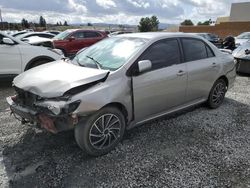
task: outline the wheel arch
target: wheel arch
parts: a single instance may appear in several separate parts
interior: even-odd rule
[[[121,111],[125,118],[126,126],[128,123],[128,112],[125,106],[126,105],[121,104],[123,103],[116,102],[112,102],[112,103],[107,104],[101,108],[108,107],[114,107]]]
[[[26,65],[24,71],[28,70],[32,65],[34,63],[40,60],[48,60],[48,62],[53,61],[54,61],[56,60],[48,56],[39,56],[37,57],[36,57],[30,60]]]
[[[228,78],[224,75],[223,75],[219,77],[216,81],[220,79],[222,79],[226,82],[227,88],[229,86],[229,82]]]

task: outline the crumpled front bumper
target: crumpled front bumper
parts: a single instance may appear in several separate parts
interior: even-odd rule
[[[33,122],[38,120],[37,118],[38,112],[35,111],[30,109],[25,108],[17,104],[13,101],[12,97],[7,97],[6,100],[10,107],[11,112],[21,117],[22,118],[30,121]]]
[[[42,128],[44,128],[48,131],[54,133],[55,133],[73,128],[74,126],[78,121],[78,120],[77,116],[67,116],[67,115],[63,117],[58,116],[54,116],[48,115],[48,114],[33,110],[27,107],[25,107],[15,103],[14,99],[13,101],[14,96],[12,97],[7,97],[6,100],[10,107],[11,113],[16,117],[21,117],[21,119],[22,123],[26,123],[31,122],[31,123],[36,122],[40,124]]]

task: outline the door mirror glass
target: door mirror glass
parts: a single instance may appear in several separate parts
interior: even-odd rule
[[[138,62],[138,67],[139,73],[142,73],[147,71],[151,69],[152,67],[152,62],[149,60],[143,60]]]
[[[3,38],[3,40],[2,40],[4,44],[10,45],[14,45],[16,43],[14,41],[9,38]]]

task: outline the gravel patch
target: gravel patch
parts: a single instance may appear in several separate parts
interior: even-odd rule
[[[72,131],[62,133],[54,135],[26,125],[22,125],[10,115],[4,98],[14,93],[10,86],[0,86],[0,187],[86,187],[187,187],[230,187],[245,188],[250,187],[250,89],[250,78],[238,76],[234,87],[227,94],[226,100],[219,109],[211,110],[201,105],[176,114],[152,121],[127,132],[123,141],[115,150],[104,156],[96,158],[90,157],[85,154],[78,148]]]

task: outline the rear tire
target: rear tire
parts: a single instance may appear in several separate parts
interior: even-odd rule
[[[224,79],[218,79],[214,84],[210,92],[209,97],[207,102],[208,106],[212,109],[216,109],[217,108],[222,104],[225,97],[226,91],[227,91],[227,87],[226,83]]]
[[[75,129],[75,137],[76,141],[80,148],[90,155],[95,156],[100,156],[105,154],[113,150],[122,139],[125,131],[125,120],[124,116],[121,111],[116,108],[112,107],[105,107],[94,114],[88,118],[79,122]]]

